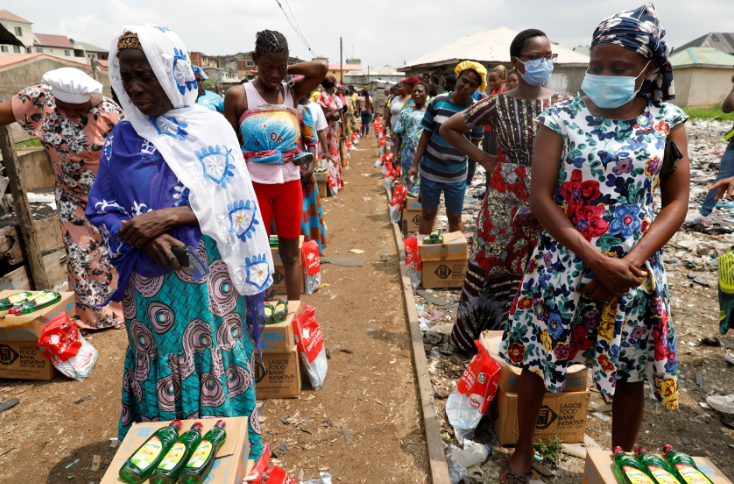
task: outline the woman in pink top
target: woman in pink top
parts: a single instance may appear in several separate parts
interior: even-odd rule
[[[279,32],[265,30],[257,33],[256,48],[252,58],[258,70],[258,77],[255,81],[229,89],[225,96],[225,116],[241,138],[241,143],[246,141],[239,125],[255,110],[262,112],[264,107],[272,107],[273,125],[288,125],[290,116],[298,105],[294,101],[316,89],[328,70],[326,62],[307,62],[289,66],[289,53],[287,39]],[[298,264],[300,256],[298,246],[301,225],[303,198],[301,187],[301,170],[292,163],[293,153],[283,151],[276,162],[271,155],[260,157],[249,151],[246,155],[248,169],[258,200],[259,208],[267,230],[270,235],[273,221],[278,235],[279,251],[284,267],[287,296],[289,300],[300,300],[302,274]],[[292,90],[283,80],[287,74],[304,76],[294,80]],[[273,153],[268,147],[263,146],[263,152]],[[304,175],[310,177],[312,171],[311,167]],[[275,143],[280,142],[280,138],[271,140]],[[279,135],[273,131],[271,137]]]

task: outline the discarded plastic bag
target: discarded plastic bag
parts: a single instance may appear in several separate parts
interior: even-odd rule
[[[450,395],[446,404],[446,413],[459,443],[463,445],[463,440],[473,438],[475,429],[486,412],[497,391],[500,366],[490,355],[484,346],[475,340],[478,352],[473,358],[464,372],[457,386]]]
[[[244,482],[250,484],[262,484],[262,479],[263,475],[268,469],[269,458],[270,456],[269,443],[266,443],[263,452],[261,456],[255,464],[248,477],[244,479]]]
[[[314,240],[304,243],[302,247],[302,265],[304,273],[305,286],[304,288],[305,294],[313,294],[318,291],[321,284],[320,261],[320,251],[318,243]]]
[[[719,316],[720,334],[725,335],[734,325],[734,252],[730,252],[718,258],[718,297],[720,309]]]
[[[405,263],[406,267],[411,283],[411,285],[414,290],[420,288],[422,279],[422,266],[418,246],[418,239],[416,235],[412,235],[404,240],[404,244],[406,252]]]
[[[79,332],[77,325],[69,319],[67,313],[63,312],[44,326],[37,346],[43,348],[43,352],[49,359],[58,371],[70,378],[81,381],[91,375],[98,357],[98,352]]]
[[[293,321],[293,329],[300,358],[303,363],[312,386],[314,390],[318,390],[322,388],[327,374],[328,364],[322,333],[319,325],[314,316],[315,310],[314,306],[304,306],[302,312],[296,315]]]
[[[328,473],[324,472],[320,472],[320,478],[318,479],[314,479],[306,481],[301,481],[300,484],[332,484],[332,476]]]
[[[458,484],[461,479],[468,476],[468,472],[466,468],[460,464],[458,462],[455,456],[450,452],[446,457],[447,462],[449,470],[449,476],[451,484]]]
[[[390,208],[391,223],[400,223],[402,216],[403,208],[405,203],[407,192],[407,187],[404,185],[397,185],[394,189],[393,196]]]

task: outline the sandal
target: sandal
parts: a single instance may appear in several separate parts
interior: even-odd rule
[[[508,462],[505,466],[507,472],[505,475],[505,484],[529,483],[531,475],[531,470],[521,473],[517,473],[513,470]],[[512,479],[511,482],[506,479]]]

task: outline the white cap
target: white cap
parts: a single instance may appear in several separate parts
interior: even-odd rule
[[[50,71],[45,73],[42,79],[42,83],[52,86],[54,97],[60,101],[75,104],[82,104],[89,101],[92,93],[101,94],[103,86],[84,72],[75,68],[66,67]]]

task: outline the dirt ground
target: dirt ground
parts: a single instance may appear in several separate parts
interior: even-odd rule
[[[314,305],[331,357],[325,387],[317,392],[306,389],[298,399],[266,401],[260,419],[264,438],[279,457],[277,461],[296,480],[303,469],[303,480],[317,478],[320,470],[331,473],[335,482],[425,482],[429,467],[401,291],[396,252],[379,173],[372,166],[376,158],[375,139],[371,136],[352,153],[351,169],[345,171],[346,189],[323,204],[328,228],[326,256],[359,257],[364,261],[360,268],[322,264],[323,287],[317,294],[303,297],[304,304]],[[109,439],[116,437],[120,406],[121,381],[127,336],[123,329],[93,333],[88,339],[99,351],[99,360],[91,377],[80,383],[58,376],[51,382],[0,380],[0,399],[20,398],[19,405],[0,414],[0,483],[98,483],[115,453]],[[94,454],[102,457],[102,465],[94,473],[90,468]],[[348,252],[353,248],[365,251],[359,255]],[[348,445],[343,426],[347,430],[352,443]],[[88,395],[93,398],[74,404]]]

